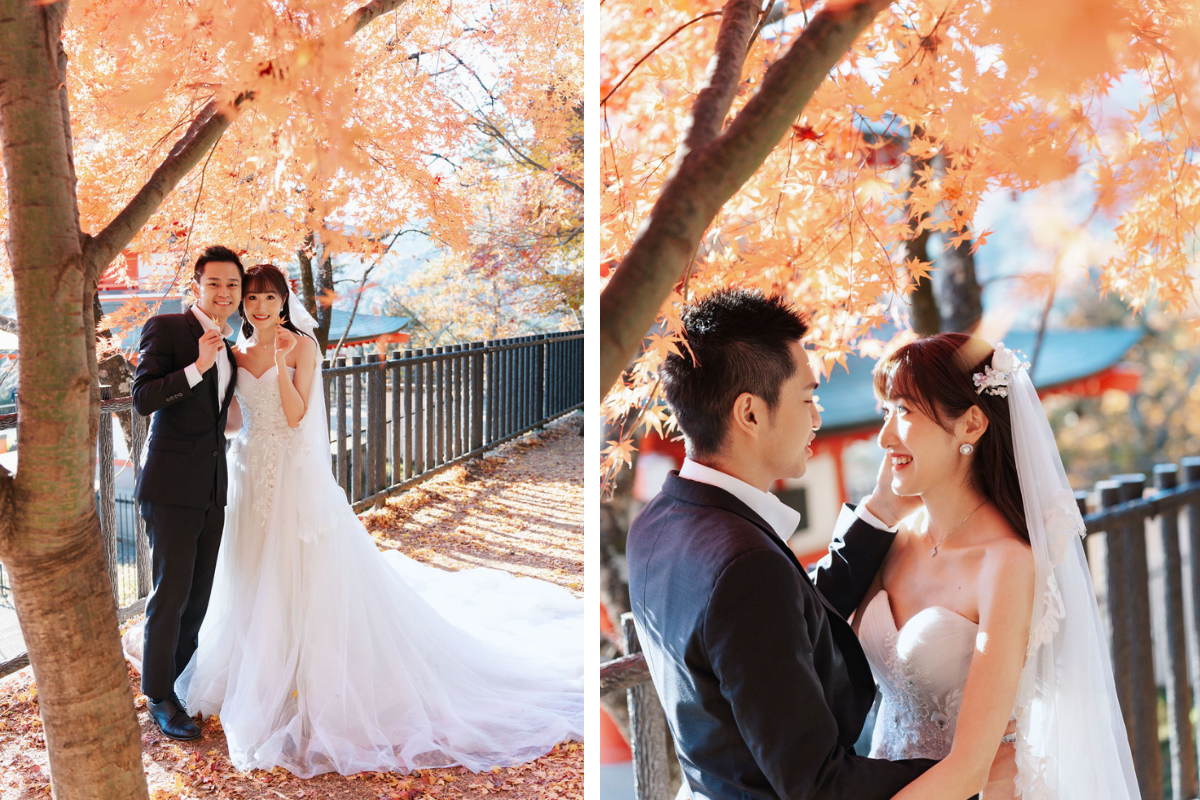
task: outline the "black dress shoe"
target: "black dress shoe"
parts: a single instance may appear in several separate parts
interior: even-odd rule
[[[182,708],[176,698],[170,697],[156,703],[148,698],[147,704],[150,715],[165,736],[178,740],[193,740],[201,737],[201,730]]]

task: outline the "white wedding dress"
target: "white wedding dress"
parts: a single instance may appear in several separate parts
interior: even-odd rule
[[[880,691],[881,699],[872,736],[871,757],[892,760],[916,758],[942,759],[949,755],[979,625],[944,607],[936,606],[922,609],[897,631],[887,592],[882,590],[866,605],[859,630],[859,638]]]
[[[326,772],[386,771],[460,765],[476,771],[528,761],[546,753],[559,741],[583,736],[582,652],[583,648],[582,601],[560,587],[483,568],[453,573],[420,564],[396,552],[380,553],[332,476],[318,370],[304,423],[289,429],[281,405],[275,366],[258,378],[240,368],[236,388],[244,425],[229,453],[230,488],[223,541],[209,607],[195,655],[175,685],[189,714],[219,715],[233,764],[240,769],[283,767],[302,778]]]

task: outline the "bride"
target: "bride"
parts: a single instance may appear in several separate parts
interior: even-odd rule
[[[556,586],[490,569],[450,573],[422,565],[395,552],[381,554],[353,512],[331,473],[328,429],[312,319],[289,290],[284,274],[272,265],[259,265],[246,272],[241,312],[243,337],[235,352],[239,373],[235,388],[244,424],[230,451],[230,498],[214,587],[196,652],[175,685],[189,714],[219,715],[233,764],[240,769],[283,767],[303,778],[326,772],[384,771],[460,765],[476,771],[538,758],[565,738],[583,739],[582,602]]]
[[[882,695],[872,740],[872,758],[939,758],[939,763],[895,796],[895,800],[926,798],[964,799],[982,786],[1010,718],[1014,721],[1017,779],[1005,797],[1119,799],[1139,797],[1129,746],[1115,691],[1110,658],[1082,546],[1084,529],[1044,411],[1017,353],[964,334],[947,333],[915,341],[881,361],[874,384],[887,412],[878,443],[888,452],[894,493],[921,499],[924,508],[904,521],[884,564],[853,619]]]

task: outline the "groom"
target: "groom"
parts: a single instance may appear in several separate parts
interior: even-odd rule
[[[227,247],[209,246],[195,263],[192,289],[197,301],[182,313],[150,317],[142,329],[139,358],[132,391],[135,410],[145,416],[154,415],[147,444],[147,453],[135,489],[151,547],[153,587],[146,604],[142,683],[150,714],[165,736],[183,740],[199,738],[201,731],[182,707],[174,691],[174,683],[196,649],[198,633],[208,605],[223,528],[227,481],[224,432],[237,369],[227,338],[234,333],[226,320],[239,308],[244,269],[237,255]]]
[[[842,510],[830,549],[811,580],[786,544],[801,516],[768,491],[776,480],[802,476],[821,414],[814,393],[818,385],[800,341],[808,328],[798,313],[781,299],[738,289],[710,294],[683,314],[688,356],[668,355],[662,369],[666,398],[684,435],[688,457],[631,525],[627,545],[630,597],[639,637],[672,734],[685,779],[694,798],[889,798],[935,763],[929,760],[885,761],[858,756],[853,749],[874,700],[875,688],[868,662],[846,618],[860,605],[895,536],[887,528],[904,514],[903,501],[879,486],[863,507]]]

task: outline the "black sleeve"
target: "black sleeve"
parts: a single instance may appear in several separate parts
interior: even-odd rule
[[[889,761],[862,757],[838,745],[837,722],[828,706],[816,667],[800,574],[782,552],[756,551],[737,558],[721,575],[712,594],[704,621],[704,642],[723,694],[730,704],[740,733],[779,798],[886,800],[934,764],[927,760]]]
[[[895,533],[873,527],[853,513],[853,507],[845,503],[827,553],[810,573],[810,577],[828,601],[847,619],[857,609],[881,567],[895,537]]]
[[[191,396],[193,392],[183,368],[176,369],[174,352],[169,334],[159,317],[151,317],[144,325],[141,333],[138,362],[133,383],[132,393],[134,406],[139,414],[146,416],[173,403]]]

